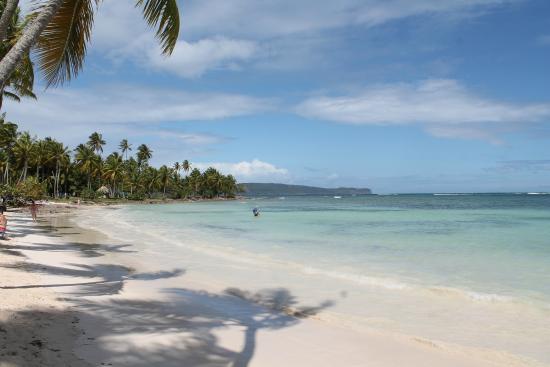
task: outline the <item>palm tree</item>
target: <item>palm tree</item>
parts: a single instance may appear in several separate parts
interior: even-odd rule
[[[164,165],[159,168],[158,173],[159,178],[158,179],[160,184],[161,184],[163,191],[163,197],[166,197],[166,188],[170,179],[171,174],[171,170],[165,165]]]
[[[161,177],[159,171],[160,170],[157,170],[152,167],[147,167],[147,169],[144,176],[145,183],[149,196],[152,196],[153,191],[158,187],[161,182]]]
[[[0,110],[5,97],[15,101],[19,102],[22,97],[28,97],[36,99],[36,95],[32,91],[34,83],[34,77],[33,64],[28,52],[22,59],[13,72],[3,85],[0,85]],[[3,14],[0,18],[0,59],[3,58],[16,41],[22,29],[26,23],[20,21],[19,10],[17,7],[18,0],[0,0],[0,10]],[[9,13],[13,15],[10,17],[5,17]]]
[[[191,165],[188,160],[185,160],[183,161],[181,166],[185,173],[187,174],[191,168]]]
[[[36,172],[35,177],[40,180],[40,171],[43,166],[48,160],[48,155],[49,145],[53,139],[49,138],[46,138],[35,143],[35,146],[33,158],[33,162],[36,166]]]
[[[59,189],[61,170],[62,167],[67,165],[70,161],[69,154],[69,149],[63,144],[59,142],[54,141],[51,145],[50,151],[49,160],[55,161],[54,186],[54,197],[59,197]]]
[[[94,150],[96,154],[102,153],[103,151],[103,146],[107,143],[105,142],[107,141],[103,140],[102,135],[96,132],[94,132],[89,136],[88,145],[88,146]]]
[[[17,124],[12,123],[5,120],[5,113],[0,116],[0,149],[5,149],[7,150],[11,148],[15,142],[17,135],[17,131],[18,127]]]
[[[202,184],[202,178],[201,173],[197,168],[193,169],[188,177],[191,190],[193,194],[193,196],[197,196],[200,193]]]
[[[128,151],[131,151],[132,149],[127,139],[122,139],[119,145],[119,149],[120,149],[122,154],[125,155],[125,158],[127,161],[128,157]]]
[[[22,168],[20,177],[19,182],[26,180],[29,162],[32,158],[34,152],[35,146],[35,142],[28,132],[24,132],[24,133],[20,135],[18,139],[17,139],[13,148],[13,151],[17,164]]]
[[[35,8],[29,16],[31,20],[22,32],[17,41],[0,62],[0,85],[4,85],[24,57],[29,54],[31,48],[35,47],[39,67],[42,71],[48,86],[62,84],[78,74],[82,69],[88,44],[90,40],[95,9],[94,4],[99,4],[102,0],[42,0]],[[136,5],[142,9],[143,16],[149,26],[157,28],[156,36],[162,47],[163,54],[170,55],[176,45],[179,33],[179,13],[177,0],[136,0]],[[12,5],[3,12],[2,17],[12,17],[15,10]]]
[[[3,42],[8,39],[9,29],[12,24],[15,15],[17,11],[18,4],[19,0],[9,0],[5,1],[1,1],[1,7],[0,28],[0,42]]]
[[[86,145],[81,144],[74,150],[76,151],[75,160],[76,165],[80,170],[84,174],[87,176],[87,186],[90,191],[91,189],[91,179],[93,174],[99,167],[101,163],[100,157],[94,153],[93,149]]]
[[[149,159],[151,159],[153,151],[146,145],[145,144],[141,144],[138,148],[137,158],[138,166],[141,167],[143,165],[148,163]]]
[[[103,169],[103,177],[111,182],[111,194],[113,197],[116,192],[116,185],[118,180],[121,179],[124,173],[124,169],[122,157],[116,152],[115,152],[108,156],[105,162]]]
[[[0,171],[2,175],[2,178],[0,182],[7,184],[9,184],[7,181],[8,177],[7,172],[9,169],[9,163],[10,157],[9,155],[6,151],[0,150]]]

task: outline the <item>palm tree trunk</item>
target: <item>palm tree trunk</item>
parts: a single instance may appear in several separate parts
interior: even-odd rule
[[[60,168],[59,159],[57,159],[56,162],[56,169],[54,183],[54,197],[57,198],[59,197],[59,174]]]
[[[24,164],[19,180],[19,182],[26,180],[27,173],[28,167],[28,162],[29,161],[25,160]]]
[[[0,18],[0,42],[6,41],[8,28],[11,22],[13,16],[20,0],[7,0],[2,14]]]
[[[5,178],[5,184],[9,185],[9,157],[6,165]]]
[[[38,15],[23,31],[22,35],[13,47],[9,51],[0,62],[0,86],[4,86],[6,82],[17,66],[20,62],[24,55],[28,54],[31,48],[37,41],[40,35],[57,12],[65,0],[50,0],[50,2],[42,8],[42,10]]]

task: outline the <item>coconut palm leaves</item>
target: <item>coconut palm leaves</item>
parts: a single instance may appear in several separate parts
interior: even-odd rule
[[[181,165],[181,167],[184,171],[187,174],[191,168],[191,165],[188,160],[184,160]]]
[[[36,7],[30,16],[32,20],[24,30],[14,45],[0,62],[0,85],[4,85],[24,56],[28,54],[32,47],[36,48],[39,67],[43,73],[48,86],[62,84],[70,80],[78,74],[82,69],[93,25],[94,13],[101,0],[36,0]],[[177,42],[179,31],[179,15],[177,0],[136,0],[136,6],[142,8],[143,16],[148,25],[156,28],[156,37],[161,45],[163,54],[167,55],[171,54]]]
[[[82,68],[91,34],[94,17],[94,9],[100,0],[65,0],[42,32],[35,47],[38,66],[43,74],[48,86],[61,84],[77,75]],[[47,3],[44,3],[34,11],[38,13],[42,12]]]
[[[111,187],[111,195],[113,196],[117,190],[116,190],[118,182],[122,181],[124,174],[124,167],[122,157],[116,152],[115,152],[108,156],[103,167],[102,177],[110,183]]]
[[[132,151],[131,145],[126,138],[120,141],[119,148],[121,151],[122,155],[125,155],[125,158],[128,159],[128,155],[127,157],[128,151]]]
[[[179,33],[179,29],[180,25],[179,20],[179,12],[177,2],[176,0],[138,0],[136,6],[141,7],[143,10],[144,17],[149,26],[157,28],[156,35],[157,38],[161,44],[163,54],[171,54],[176,44]]]
[[[137,158],[138,166],[141,167],[146,164],[148,163],[149,159],[151,159],[153,151],[146,145],[145,144],[141,144],[138,148]]]
[[[75,158],[76,167],[84,174],[86,175],[87,181],[87,186],[91,191],[91,178],[100,171],[101,163],[101,157],[98,156],[91,147],[83,144],[80,144],[75,150],[76,153]]]
[[[103,151],[103,147],[106,143],[101,134],[94,132],[89,137],[88,143],[87,144],[90,148],[94,150],[96,154],[102,153]]]

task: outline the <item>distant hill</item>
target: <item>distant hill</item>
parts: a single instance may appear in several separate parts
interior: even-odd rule
[[[350,188],[346,187],[334,188],[326,188],[297,185],[292,185],[273,183],[245,183],[241,184],[245,191],[243,195],[250,196],[293,196],[324,195],[333,196],[366,195],[371,194],[371,190],[367,188]]]

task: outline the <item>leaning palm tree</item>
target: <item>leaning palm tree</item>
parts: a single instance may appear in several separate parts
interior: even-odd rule
[[[28,53],[27,53],[4,84],[0,85],[0,110],[5,98],[20,102],[21,98],[26,97],[36,99],[36,95],[33,93],[34,77],[33,64]],[[11,0],[0,0],[0,12],[2,15],[0,18],[0,59],[2,59],[16,42],[26,22],[21,20],[17,6],[17,1]],[[3,16],[8,13],[12,14],[11,18]],[[15,4],[15,10],[11,10]]]
[[[22,32],[18,40],[0,62],[0,85],[4,85],[24,57],[29,54],[30,50],[34,47],[36,51],[38,66],[42,71],[48,86],[62,84],[78,74],[82,70],[88,44],[90,40],[95,10],[102,0],[36,0],[37,5],[30,15],[31,20]],[[167,55],[171,54],[177,42],[179,31],[179,13],[177,0],[136,0],[136,6],[142,9],[145,20],[149,26],[157,28],[156,36],[161,45],[163,54]],[[11,18],[15,10],[13,2],[17,4],[19,0],[9,0],[10,6],[5,8],[2,17]]]
[[[89,141],[88,139],[87,145],[94,150],[96,154],[102,153],[103,151],[103,146],[107,143],[105,142],[107,141],[103,140],[102,135],[96,132],[93,132],[89,137]]]
[[[128,151],[130,151],[132,150],[131,145],[126,138],[120,141],[119,148],[121,151],[122,155],[125,155],[125,160],[129,159],[128,158]]]

